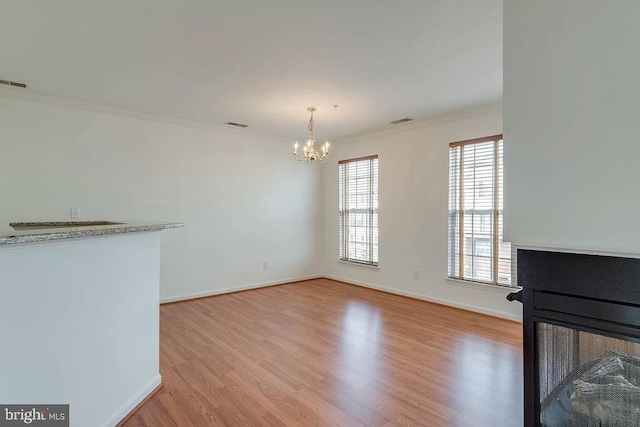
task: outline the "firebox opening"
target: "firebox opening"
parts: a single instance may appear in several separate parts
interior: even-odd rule
[[[540,422],[542,426],[555,427],[619,427],[640,425],[640,344],[578,330],[541,322],[537,324],[539,348]]]

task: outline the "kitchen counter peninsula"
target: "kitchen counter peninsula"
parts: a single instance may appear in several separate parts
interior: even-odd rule
[[[142,401],[160,387],[159,358],[159,298],[161,230],[182,227],[181,223],[163,222],[85,221],[81,222],[34,222],[10,223],[15,231],[0,232],[0,334],[3,344],[0,353],[0,402],[7,404],[70,404],[70,426],[115,426]]]

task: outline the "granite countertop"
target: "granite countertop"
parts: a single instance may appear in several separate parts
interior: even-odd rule
[[[17,231],[0,232],[0,245],[6,245],[87,237],[121,234],[137,232],[154,231],[172,228],[179,228],[185,225],[181,223],[146,222],[133,221],[131,222],[123,221],[68,221],[66,222],[17,222],[8,224]]]

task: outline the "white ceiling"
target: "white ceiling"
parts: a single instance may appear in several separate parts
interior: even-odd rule
[[[230,121],[250,124],[249,130],[290,139],[306,139],[307,106],[317,106],[315,135],[321,140],[389,128],[389,121],[405,117],[422,120],[499,102],[502,97],[502,0],[230,0],[226,1],[204,0],[4,0],[0,16],[0,79],[26,82],[33,93],[215,125]]]

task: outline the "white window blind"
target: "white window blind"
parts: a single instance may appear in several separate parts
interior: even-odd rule
[[[515,286],[512,273],[512,256],[511,243],[502,241],[503,231],[503,142],[502,135],[452,143],[450,145],[449,190],[448,275],[453,278],[509,286]]]
[[[339,161],[339,256],[340,260],[378,266],[378,155],[360,158]]]

